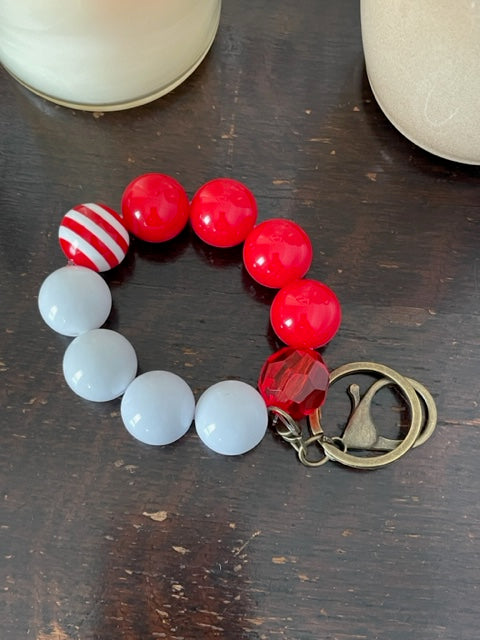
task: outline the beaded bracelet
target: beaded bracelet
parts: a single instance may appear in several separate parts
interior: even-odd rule
[[[191,202],[180,182],[165,174],[151,173],[138,176],[126,187],[121,200],[121,215],[106,205],[92,203],[77,205],[65,214],[59,226],[59,243],[69,263],[48,276],[40,287],[38,303],[42,318],[56,332],[74,338],[65,351],[62,368],[67,385],[81,398],[102,403],[121,397],[120,413],[124,424],[131,436],[148,445],[168,445],[183,436],[194,421],[197,434],[206,446],[219,454],[238,455],[253,449],[264,438],[270,419],[280,437],[294,447],[302,464],[317,466],[331,459],[354,468],[376,468],[392,462],[429,438],[436,426],[436,404],[423,385],[385,366],[367,362],[351,363],[330,373],[317,349],[331,341],[341,324],[341,308],[336,294],[325,284],[306,277],[314,253],[306,231],[290,219],[274,218],[257,224],[258,207],[251,191],[243,183],[225,177],[209,181],[197,190]],[[167,371],[150,371],[137,376],[138,361],[132,344],[119,333],[102,327],[111,312],[111,291],[99,273],[115,267],[123,260],[129,248],[130,234],[146,242],[159,243],[173,239],[189,222],[197,237],[211,246],[225,248],[243,244],[243,261],[248,274],[262,286],[278,289],[270,309],[270,321],[275,334],[286,346],[269,357],[261,369],[257,389],[239,380],[223,380],[205,390],[196,403],[189,385],[177,375]],[[356,383],[349,386],[353,409],[341,437],[328,437],[323,431],[320,412],[330,385],[342,377],[360,372],[374,373],[379,378],[361,398]],[[378,435],[369,408],[378,389],[393,384],[409,411],[410,423],[404,439],[394,440]],[[307,417],[311,433],[306,436],[299,421]],[[353,455],[350,451],[371,452],[378,455]],[[309,452],[313,445],[318,450],[313,460]]]

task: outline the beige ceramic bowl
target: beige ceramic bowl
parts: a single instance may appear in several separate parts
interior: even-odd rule
[[[441,157],[469,164],[480,164],[480,0],[361,0],[362,34],[367,73],[375,97],[387,117],[398,130],[419,146]]]

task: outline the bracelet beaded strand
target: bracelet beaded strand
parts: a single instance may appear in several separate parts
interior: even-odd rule
[[[244,184],[228,177],[211,180],[198,189],[190,202],[184,189],[177,180],[164,174],[150,173],[136,177],[126,188],[121,198],[121,214],[107,206],[92,203],[75,206],[63,216],[59,229],[59,243],[69,263],[48,276],[40,287],[38,305],[42,318],[55,332],[74,338],[64,353],[63,371],[66,382],[76,394],[87,400],[101,402],[121,397],[121,419],[131,436],[149,445],[166,445],[182,437],[194,422],[197,433],[205,445],[220,454],[231,455],[243,454],[259,444],[268,427],[269,411],[273,408],[289,422],[311,415],[324,403],[329,383],[329,372],[317,349],[331,340],[340,327],[341,309],[337,297],[327,285],[305,277],[311,265],[313,252],[309,237],[301,227],[290,219],[274,218],[256,224],[258,212],[255,197]],[[102,327],[111,312],[112,297],[108,286],[99,274],[117,266],[124,258],[129,248],[130,234],[144,241],[158,243],[170,240],[182,231],[189,222],[197,237],[211,246],[226,248],[243,244],[243,261],[248,274],[262,286],[278,289],[270,309],[270,322],[277,336],[286,346],[269,357],[261,369],[257,388],[237,380],[220,381],[205,390],[196,403],[190,386],[174,372],[150,371],[137,376],[138,363],[134,348],[120,333]]]
[[[341,307],[335,293],[324,283],[305,277],[312,262],[313,248],[306,232],[292,220],[275,218],[256,224],[258,212],[254,196],[244,184],[228,178],[213,179],[198,189],[191,202],[179,182],[165,174],[151,173],[136,177],[126,188],[121,199],[121,215],[109,207],[93,203],[77,205],[62,218],[58,239],[69,263],[48,276],[39,289],[38,305],[43,319],[55,331],[74,338],[65,351],[62,368],[66,382],[76,394],[88,400],[102,402],[121,397],[120,413],[127,431],[138,440],[149,445],[167,445],[186,434],[193,421],[199,437],[207,447],[220,454],[241,455],[258,445],[266,432],[270,414],[278,435],[295,449],[302,464],[317,467],[330,459],[352,468],[375,469],[395,461],[412,448],[422,444],[434,433],[438,415],[433,397],[423,385],[385,365],[369,362],[349,363],[329,372],[317,349],[329,342],[340,328]],[[189,385],[174,372],[150,371],[137,376],[138,365],[135,349],[120,333],[102,327],[111,312],[112,296],[100,273],[119,265],[128,251],[131,234],[146,242],[159,243],[171,240],[189,223],[199,238],[210,246],[226,248],[243,244],[243,262],[248,273],[257,283],[277,290],[270,308],[271,327],[285,346],[269,357],[261,368],[257,388],[238,380],[223,380],[207,388],[196,402]],[[356,382],[347,389],[352,399],[351,413],[341,437],[324,434],[320,418],[329,386],[345,376],[368,373],[378,378],[362,396]],[[371,405],[377,392],[387,386],[394,387],[408,410],[410,422],[402,440],[382,437],[372,419]],[[307,416],[311,436],[305,438],[298,422]],[[310,458],[309,448],[317,447],[317,458]],[[359,450],[370,455],[354,455],[351,451]]]

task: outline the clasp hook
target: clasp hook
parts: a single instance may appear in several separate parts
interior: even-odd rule
[[[323,447],[326,457],[351,467],[367,469],[381,467],[396,460],[412,448],[424,443],[434,431],[437,421],[437,411],[433,398],[426,388],[415,380],[403,376],[394,370],[384,365],[370,362],[355,362],[338,368],[330,374],[330,385],[340,378],[357,373],[375,373],[383,376],[370,386],[362,397],[359,386],[354,383],[349,386],[348,392],[352,400],[352,409],[342,436],[333,443],[323,440]],[[371,415],[371,405],[374,397],[379,390],[386,385],[394,385],[405,401],[410,413],[410,425],[405,439],[395,440],[379,435]],[[320,422],[320,409],[310,417],[310,428],[313,436],[318,436],[324,431]],[[359,450],[371,452],[386,452],[377,456],[363,457],[352,455],[349,450]],[[424,411],[419,399],[423,399]],[[336,445],[342,444],[342,450]]]
[[[350,450],[379,451],[390,451],[396,448],[400,441],[387,438],[379,435],[371,414],[371,406],[375,396],[380,389],[388,385],[392,385],[392,380],[385,378],[381,378],[372,384],[362,397],[360,393],[360,388],[358,384],[352,383],[348,388],[348,393],[352,401],[352,408],[351,413],[343,433],[342,438],[346,448]]]

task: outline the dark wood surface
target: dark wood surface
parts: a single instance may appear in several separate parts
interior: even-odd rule
[[[414,146],[388,123],[373,99],[364,70],[357,1],[225,1],[219,34],[206,61],[188,81],[163,99],[142,108],[99,116],[58,107],[33,96],[0,71],[1,340],[0,345],[0,637],[4,640],[127,640],[215,638],[269,640],[472,640],[478,633],[480,551],[479,398],[479,279],[480,169],[438,159]],[[260,220],[275,216],[293,218],[309,232],[315,249],[310,276],[330,284],[343,303],[343,327],[322,353],[331,368],[356,359],[382,362],[426,384],[436,399],[440,418],[433,438],[391,466],[372,472],[352,471],[332,462],[318,469],[303,468],[292,450],[270,431],[256,450],[235,459],[208,452],[192,429],[180,442],[164,448],[150,448],[133,441],[121,424],[118,401],[98,405],[81,400],[66,387],[60,366],[68,340],[46,328],[37,311],[37,292],[44,277],[65,263],[55,238],[62,214],[74,204],[98,200],[118,209],[123,187],[136,175],[151,171],[167,172],[182,182],[190,196],[211,177],[228,176],[244,181],[257,196]],[[197,396],[210,385],[231,376],[255,385],[262,362],[279,346],[269,328],[268,312],[273,293],[253,284],[243,270],[240,250],[221,251],[205,247],[187,231],[164,247],[135,242],[124,264],[106,276],[113,292],[114,310],[107,326],[121,331],[135,346],[142,371],[167,368],[186,378]],[[333,399],[328,409],[333,424],[346,420],[343,401]]]

